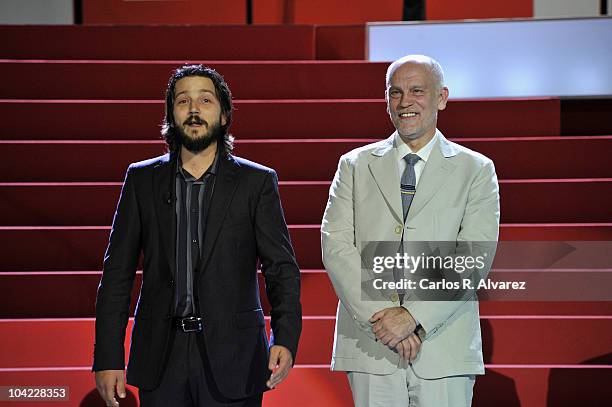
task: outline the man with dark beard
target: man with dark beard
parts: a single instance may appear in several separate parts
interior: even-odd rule
[[[300,277],[279,198],[277,176],[273,170],[232,155],[233,139],[229,132],[233,110],[230,90],[222,77],[215,70],[197,65],[187,65],[175,70],[167,87],[165,118],[162,133],[169,147],[169,154],[129,166],[114,219],[96,303],[96,340],[93,365],[98,390],[108,406],[119,406],[117,397],[125,398],[124,359],[124,341],[133,281],[141,251],[143,255],[143,279],[132,332],[127,382],[138,387],[141,406],[261,406],[263,391],[273,388],[285,379],[294,362],[301,328]],[[269,348],[257,279],[257,263],[261,266],[271,310],[271,344]]]

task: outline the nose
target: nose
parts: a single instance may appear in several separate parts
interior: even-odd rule
[[[189,107],[189,113],[192,114],[198,114],[199,112],[199,110],[197,105],[198,104],[193,101],[191,101]]]
[[[402,107],[407,107],[411,106],[414,102],[414,99],[410,93],[411,92],[403,92],[400,99],[399,104]]]

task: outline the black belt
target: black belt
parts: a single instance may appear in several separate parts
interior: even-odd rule
[[[202,332],[203,326],[202,318],[198,317],[190,316],[191,317],[178,318],[174,318],[174,323],[175,327],[176,327],[184,332]]]

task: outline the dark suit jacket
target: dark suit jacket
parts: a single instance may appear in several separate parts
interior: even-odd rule
[[[268,344],[259,295],[256,269],[259,261],[265,279],[267,296],[271,306],[271,322],[274,344],[286,346],[295,357],[301,330],[300,277],[279,198],[277,176],[273,170],[241,158],[221,156],[204,232],[202,260],[194,276],[195,305],[204,321],[204,332],[199,337],[201,350],[206,349],[216,383],[223,395],[229,398],[241,398],[266,390],[265,382],[269,378],[268,361]],[[172,326],[175,292],[175,182],[176,156],[166,155],[130,165],[127,171],[104,260],[104,269],[97,296],[96,311],[96,337],[93,370],[124,369],[124,341],[129,309],[130,296],[140,253],[143,252],[143,281],[135,317],[127,374],[127,382],[144,390],[152,390],[159,385],[174,337]]]

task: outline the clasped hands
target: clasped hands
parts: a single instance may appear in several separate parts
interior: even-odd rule
[[[369,321],[372,325],[372,329],[376,339],[393,350],[397,351],[400,356],[407,361],[413,361],[416,357],[420,349],[421,341],[414,331],[417,325],[415,320],[407,309],[402,307],[391,307],[379,311],[372,316]]]

